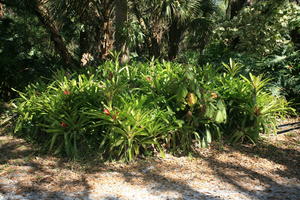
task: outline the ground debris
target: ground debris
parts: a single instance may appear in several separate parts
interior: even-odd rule
[[[300,199],[300,130],[293,130],[287,133],[278,135],[272,135],[255,145],[247,145],[229,146],[216,144],[207,149],[199,149],[198,155],[194,157],[177,157],[167,154],[165,158],[149,158],[145,160],[140,160],[126,164],[120,162],[89,165],[80,164],[49,156],[36,156],[31,146],[26,144],[23,140],[4,135],[0,136],[0,200],[59,199],[67,200],[76,199],[96,200],[100,199],[107,200],[160,200],[175,199],[194,200],[205,199],[209,200],[272,199]]]

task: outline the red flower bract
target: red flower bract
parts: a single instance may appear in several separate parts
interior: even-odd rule
[[[60,126],[66,128],[64,127],[68,127],[68,124],[67,124],[63,122],[62,123],[61,121]]]
[[[153,79],[149,76],[146,77],[147,81],[149,81],[149,82]]]
[[[110,111],[108,109],[104,109],[104,111],[103,111],[106,115],[110,115]]]
[[[66,90],[65,90],[62,92],[66,95],[70,95],[72,93],[70,91]]]

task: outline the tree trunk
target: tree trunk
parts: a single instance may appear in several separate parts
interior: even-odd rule
[[[55,24],[51,19],[47,11],[41,4],[38,0],[35,0],[34,3],[33,10],[35,14],[46,29],[50,34],[52,42],[54,43],[55,47],[56,50],[61,57],[63,61],[66,66],[72,67],[76,66],[76,62],[75,61],[69,52],[62,37],[59,33],[59,31]]]
[[[179,49],[179,45],[182,39],[182,38],[184,27],[179,26],[177,22],[177,20],[174,20],[171,25],[169,30],[168,37],[169,35],[168,41],[168,45],[169,47],[168,52],[168,56],[169,60],[171,60],[175,59],[178,53]]]
[[[116,51],[121,53],[120,56],[120,63],[123,64],[127,63],[129,60],[129,51],[128,47],[126,43],[127,37],[128,37],[126,33],[126,28],[128,17],[128,4],[127,0],[116,0],[115,11],[115,31],[116,29],[115,36],[115,47]]]
[[[112,6],[111,8],[112,1],[108,0],[107,0],[103,2],[103,9],[102,14],[103,22],[101,19],[99,35],[100,34],[102,34],[100,37],[102,36],[99,49],[101,53],[100,58],[102,60],[106,60],[109,58],[110,52],[113,48],[113,23],[111,14],[112,12]]]
[[[4,9],[3,4],[0,3],[0,19],[3,18],[4,14]]]
[[[228,6],[226,10],[226,13],[227,19],[231,19],[236,16],[238,15],[238,14],[242,9],[243,8],[247,5],[248,5],[252,4],[252,0],[229,0],[228,2]]]
[[[107,60],[109,56],[110,52],[113,48],[113,41],[112,34],[113,36],[112,27],[112,21],[110,19],[106,19],[103,24],[102,31],[103,29],[103,39],[102,39],[100,47],[101,57],[102,60]]]
[[[300,50],[300,27],[298,27],[296,28],[290,32],[291,41],[293,42],[296,50]]]
[[[156,37],[154,36],[153,35],[150,39],[149,37],[150,43],[149,55],[155,58],[159,58],[161,53],[160,48],[160,46],[158,42]]]
[[[161,45],[164,33],[164,29],[163,28],[160,20],[158,19],[156,19],[154,23],[148,29],[150,33],[150,50],[149,55],[155,58],[159,58],[161,55]]]
[[[132,2],[132,6],[133,12],[137,18],[141,26],[143,34],[145,35],[145,41],[146,51],[148,51],[149,56],[152,57],[159,58],[161,55],[161,43],[164,32],[162,29],[159,19],[153,20],[153,24],[150,24],[148,20],[144,18],[144,17],[138,8],[138,1],[134,0]]]
[[[89,36],[87,32],[88,31],[82,31],[80,32],[79,41],[79,45],[80,53],[81,57],[84,53],[90,53],[89,39],[88,41]]]

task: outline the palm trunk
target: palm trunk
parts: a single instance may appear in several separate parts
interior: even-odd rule
[[[109,19],[108,19],[104,21],[102,29],[103,31],[103,38],[101,42],[100,48],[101,54],[101,59],[104,60],[108,59],[108,57],[113,46],[113,41],[112,34],[113,36],[112,29],[112,21]]]
[[[163,31],[161,27],[161,23],[159,19],[156,19],[153,25],[149,27],[150,33],[150,49],[149,55],[155,58],[157,58],[161,57],[161,47],[164,32]]]

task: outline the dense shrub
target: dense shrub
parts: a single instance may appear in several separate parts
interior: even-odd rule
[[[299,78],[299,66],[300,56],[297,41],[293,37],[292,33],[298,30],[300,18],[300,8],[298,4],[285,1],[272,2],[268,1],[258,1],[252,6],[246,7],[240,11],[238,15],[232,19],[223,21],[215,30],[212,38],[209,44],[205,47],[204,51],[198,54],[192,51],[186,54],[181,60],[196,63],[204,64],[208,62],[217,66],[223,62],[227,62],[230,57],[246,66],[241,73],[247,76],[248,72],[257,75],[262,74],[266,77],[271,79],[269,83],[273,85],[273,94],[278,93],[285,96],[288,100],[294,103],[293,107],[299,108],[300,101]]]
[[[225,126],[225,134],[229,136],[230,141],[235,142],[246,139],[255,142],[259,137],[259,133],[270,133],[276,131],[276,121],[279,117],[283,117],[289,110],[292,111],[289,107],[288,103],[283,97],[272,95],[272,93],[267,90],[266,86],[270,80],[268,79],[262,79],[262,75],[255,76],[250,73],[248,78],[241,75],[238,77],[237,75],[241,69],[240,65],[231,60],[229,65],[224,64],[227,71],[227,74],[221,80],[220,87],[220,91],[227,106],[227,113],[230,117],[230,119]]]
[[[290,109],[288,104],[283,98],[273,96],[265,90],[266,80],[262,80],[260,76],[251,75],[247,78],[239,75],[240,66],[232,61],[219,72],[211,66],[207,65],[201,68],[188,65],[182,65],[174,63],[153,61],[149,63],[135,63],[121,67],[117,62],[107,62],[96,69],[89,69],[83,74],[71,74],[64,72],[58,72],[53,82],[47,85],[41,82],[28,86],[24,93],[20,92],[20,98],[16,99],[18,117],[15,132],[41,144],[46,149],[58,154],[65,154],[70,157],[77,157],[89,151],[96,153],[104,159],[116,159],[131,160],[138,156],[149,155],[159,151],[162,155],[167,151],[178,153],[188,153],[196,146],[204,147],[213,141],[228,137],[230,142],[249,141],[255,142],[259,137],[259,133],[269,132],[275,128],[277,117],[287,114]]]

